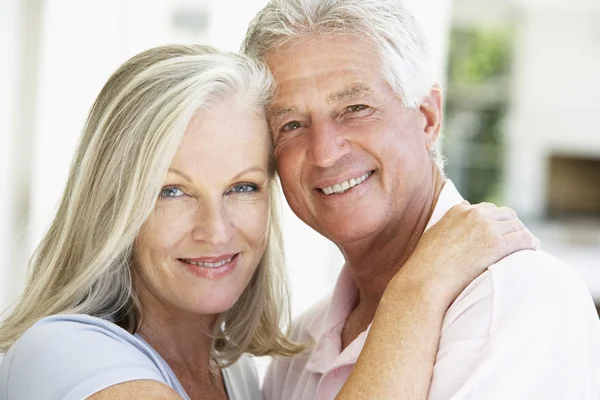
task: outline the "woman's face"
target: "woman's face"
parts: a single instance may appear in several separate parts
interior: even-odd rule
[[[269,138],[266,122],[262,116],[240,110],[232,100],[220,102],[208,111],[198,111],[187,127],[176,154],[173,159],[154,211],[145,223],[134,245],[134,257],[137,269],[136,286],[144,309],[161,307],[171,312],[198,315],[218,314],[233,306],[249,282],[265,249],[269,211],[268,174]]]

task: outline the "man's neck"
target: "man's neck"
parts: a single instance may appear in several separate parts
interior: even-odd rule
[[[359,299],[353,313],[361,315],[370,322],[388,283],[407,261],[412,254],[432,214],[445,181],[440,172],[435,169],[431,184],[421,192],[416,194],[407,205],[404,213],[397,220],[391,221],[383,231],[375,238],[341,248],[359,291]]]

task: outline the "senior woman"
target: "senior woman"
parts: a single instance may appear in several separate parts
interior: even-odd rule
[[[287,306],[280,235],[275,202],[276,179],[264,109],[272,86],[268,72],[242,56],[222,53],[206,46],[169,46],[150,49],[130,59],[111,76],[91,109],[56,217],[31,260],[32,272],[25,291],[0,328],[0,352],[8,351],[0,368],[0,400],[53,399],[257,399],[261,397],[252,361],[243,354],[289,356],[304,350],[309,344],[291,342],[279,328]],[[495,240],[497,219],[511,219],[518,230],[520,223],[498,208],[478,213],[465,212],[470,206],[459,206],[424,236],[412,265],[434,283],[455,285],[457,293],[482,271],[482,267],[502,256],[494,246],[472,250],[464,261],[461,255],[474,237],[489,242]],[[393,316],[385,312],[377,316],[368,340],[394,339]],[[407,288],[409,274],[399,276],[388,287],[390,297]],[[464,279],[446,283],[435,270],[444,267]],[[406,312],[420,297],[414,296],[401,303],[394,312]],[[449,301],[440,299],[432,318],[441,319]],[[405,338],[414,341],[413,352],[418,352],[420,338]],[[531,246],[528,233],[519,246]],[[365,346],[364,357],[378,357]],[[446,266],[449,256],[458,261]],[[399,373],[410,364],[396,366]],[[454,246],[441,246],[452,239]],[[429,249],[446,249],[444,254]]]

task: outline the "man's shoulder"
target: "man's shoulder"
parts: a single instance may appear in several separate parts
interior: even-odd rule
[[[582,279],[573,268],[545,252],[528,250],[517,252],[492,265],[488,270],[470,284],[461,294],[447,312],[443,329],[452,328],[462,330],[467,324],[472,327],[477,325],[480,337],[486,334],[512,334],[529,330],[532,334],[546,332],[560,332],[559,327],[569,323],[582,326],[598,324],[598,317],[590,294]]]
[[[590,293],[581,278],[572,267],[543,251],[523,250],[510,255],[492,266],[469,285],[458,297],[449,309],[444,320],[443,331],[457,325],[464,326],[467,320],[471,329],[476,326],[480,336],[500,328],[508,329],[512,326],[524,327],[525,326],[550,328],[552,321],[561,321],[578,319],[589,320],[597,318]]]
[[[502,300],[499,296],[515,297],[519,294],[540,302],[555,301],[565,301],[564,295],[569,299],[574,297],[580,300],[591,299],[589,292],[582,279],[573,268],[555,257],[543,251],[523,250],[510,255],[489,268],[496,302]]]
[[[492,266],[465,289],[446,313],[444,320],[429,397],[439,399],[463,397],[485,398],[485,393],[502,393],[501,398],[597,398],[600,345],[600,323],[590,295],[582,280],[570,266],[542,251],[521,251],[509,256]]]
[[[589,292],[582,279],[573,268],[555,257],[543,251],[523,250],[512,254],[492,265],[481,275],[476,279],[460,294],[455,303],[471,303],[480,301],[487,297],[493,297],[494,304],[507,298],[513,298],[519,297],[527,302],[543,302],[555,299],[559,296],[575,296],[585,299],[591,298]]]

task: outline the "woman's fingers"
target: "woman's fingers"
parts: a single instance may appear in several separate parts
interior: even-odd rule
[[[492,263],[521,249],[537,249],[539,245],[539,240],[533,236],[518,218],[514,210],[507,207],[498,207],[490,203],[482,203],[474,205],[469,205],[464,202],[452,208],[449,217],[441,221],[440,228],[452,233],[456,247],[471,246],[470,253],[474,253],[472,245],[479,243],[481,254],[484,260],[486,253]]]
[[[482,217],[487,220],[505,221],[506,220],[519,220],[514,210],[508,207],[503,206],[499,207],[491,203],[481,203],[475,205],[467,206],[466,208],[467,210],[472,209],[477,211],[483,213]]]
[[[494,211],[494,219],[499,221],[510,220],[514,220],[519,221],[517,215],[515,211],[508,207],[502,206],[504,207],[497,207]]]
[[[512,232],[504,233],[503,235],[506,245],[507,252],[510,254],[523,249],[529,249],[536,250],[539,248],[540,242],[538,238],[534,236],[526,229],[516,230]]]
[[[410,271],[426,281],[440,282],[446,293],[453,299],[476,277],[488,267],[515,252],[525,249],[536,249],[539,245],[539,240],[533,236],[518,218],[512,209],[487,203],[472,205],[464,202],[451,208],[442,219],[435,224],[423,235],[411,257],[412,261]]]
[[[494,236],[494,231],[501,235],[504,243],[505,247],[503,252],[507,255],[523,249],[539,249],[540,240],[532,234],[519,219],[515,211],[508,207],[497,207],[489,203],[482,203],[477,205],[471,206],[479,209],[482,214],[478,215],[481,219],[480,223],[485,223],[486,219],[491,230],[490,234]]]
[[[518,231],[527,230],[523,224],[520,220],[516,219],[509,219],[507,220],[494,221],[494,225],[498,228],[498,232],[501,234],[507,234]]]

